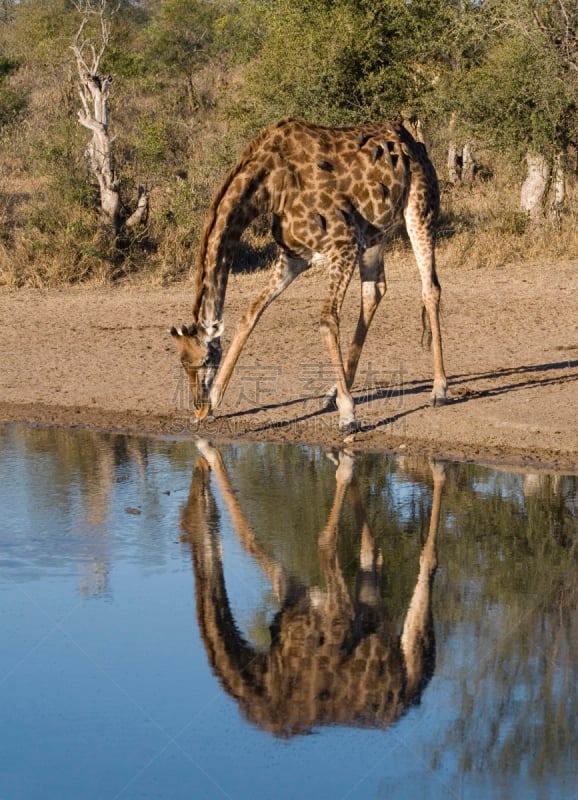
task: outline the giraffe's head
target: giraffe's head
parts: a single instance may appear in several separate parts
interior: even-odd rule
[[[188,376],[191,394],[195,414],[199,420],[204,420],[211,411],[211,405],[210,394],[214,379],[221,360],[222,351],[220,339],[224,326],[222,320],[211,323],[200,323],[187,326],[173,327],[170,332],[178,345],[181,363]]]

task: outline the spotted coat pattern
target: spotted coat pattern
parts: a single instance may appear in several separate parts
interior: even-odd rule
[[[189,374],[198,417],[202,418],[219,405],[243,346],[265,308],[316,258],[322,258],[327,265],[328,285],[320,322],[337,380],[329,396],[336,398],[341,431],[348,434],[358,428],[350,390],[369,325],[386,289],[383,262],[385,244],[397,228],[405,223],[421,275],[423,300],[431,331],[434,367],[433,404],[445,401],[447,384],[443,366],[439,313],[440,288],[435,269],[435,229],[439,211],[439,193],[436,175],[423,144],[417,142],[403,126],[386,122],[349,128],[325,128],[288,118],[266,129],[248,147],[226,177],[209,210],[198,254],[191,326],[171,329],[180,346],[182,362]],[[253,219],[264,212],[272,215],[272,233],[281,250],[267,284],[245,312],[223,362],[214,341],[220,339],[228,275],[241,235]],[[339,340],[339,317],[346,290],[356,265],[361,270],[361,306],[358,325],[344,365]]]
[[[323,576],[322,585],[306,588],[260,547],[258,536],[249,525],[218,451],[202,442],[203,457],[195,463],[189,496],[182,517],[182,542],[190,545],[195,579],[197,612],[201,635],[211,667],[227,693],[235,699],[249,720],[270,733],[285,737],[308,732],[321,725],[349,725],[384,728],[417,703],[434,672],[436,651],[432,604],[433,581],[437,565],[436,544],[444,479],[443,467],[433,465],[433,500],[428,534],[419,559],[419,569],[400,635],[391,618],[381,592],[382,585],[380,552],[373,537],[352,468],[347,469],[349,457],[341,453],[337,472],[334,500],[318,542],[319,567]],[[258,649],[241,632],[228,596],[215,497],[211,487],[212,472],[239,543],[268,578],[280,609],[270,624],[270,646]],[[339,525],[346,499],[351,503],[359,540],[359,561],[354,589],[347,585],[338,554]]]

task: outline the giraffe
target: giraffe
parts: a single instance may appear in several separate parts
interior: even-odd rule
[[[323,260],[328,270],[328,289],[320,314],[320,330],[328,350],[336,381],[325,401],[336,400],[340,431],[345,435],[359,430],[351,389],[369,326],[386,289],[383,257],[388,238],[404,222],[421,276],[423,304],[430,328],[434,375],[431,401],[434,406],[446,401],[447,382],[443,364],[439,311],[441,289],[435,267],[435,230],[439,209],[439,192],[436,174],[423,144],[416,142],[402,125],[385,122],[347,128],[317,127],[299,119],[286,119],[266,129],[248,145],[237,164],[230,170],[209,209],[197,258],[191,325],[170,328],[178,346],[182,365],[188,374],[195,414],[202,421],[219,406],[244,345],[266,307],[315,261]],[[272,213],[272,234],[280,249],[266,285],[245,310],[227,352],[222,360],[223,307],[233,254],[244,230],[256,216],[266,212]],[[356,329],[344,364],[339,338],[340,310],[356,264],[361,277],[361,306]]]
[[[249,721],[276,736],[287,737],[304,733],[320,725],[340,725],[385,728],[418,702],[435,668],[435,644],[431,598],[434,574],[437,567],[436,543],[444,472],[441,464],[432,464],[434,489],[429,531],[420,556],[419,573],[400,636],[388,616],[380,593],[380,574],[383,560],[374,540],[354,476],[353,459],[345,450],[339,454],[334,499],[326,524],[318,538],[318,553],[326,586],[307,589],[262,550],[244,514],[219,452],[206,441],[198,442],[202,454],[195,463],[188,500],[181,517],[182,541],[191,546],[199,625],[210,664],[225,690],[234,698]],[[271,583],[280,608],[270,628],[271,642],[267,651],[257,650],[239,631],[228,597],[224,574],[217,507],[210,485],[210,472],[214,474],[241,546],[254,558]],[[350,499],[360,537],[359,566],[355,591],[348,589],[339,562],[337,546],[339,520],[346,496]]]

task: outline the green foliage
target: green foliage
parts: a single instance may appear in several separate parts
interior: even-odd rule
[[[377,0],[373,2],[355,2],[351,0],[272,0],[259,30],[258,47],[248,66],[242,109],[253,116],[257,124],[282,116],[297,115],[332,124],[419,113],[436,107],[435,95],[442,76],[462,60],[474,37],[471,31],[471,6],[466,3],[455,4],[444,0],[423,0],[411,3],[400,3],[393,0]],[[247,7],[254,16],[258,2]]]
[[[15,58],[4,56],[0,56],[0,127],[4,126],[17,121],[24,111],[27,104],[27,93],[22,90],[15,90],[5,85],[10,76],[17,72],[20,67],[20,61]]]
[[[93,190],[84,156],[85,143],[78,136],[78,127],[76,122],[75,107],[70,94],[65,92],[59,96],[60,102],[53,116],[44,118],[44,129],[37,132],[37,137],[31,140],[30,145],[33,162],[40,171],[49,176],[48,184],[54,192],[53,202],[62,210],[62,216],[66,217],[71,207],[78,205],[92,208],[94,200]]]
[[[114,75],[134,79],[142,79],[145,68],[145,62],[142,54],[127,52],[120,48],[118,48],[108,54],[104,64],[106,71]]]
[[[550,154],[571,149],[578,140],[577,90],[576,85],[578,12],[569,0],[328,0],[122,0],[107,7],[110,34],[98,72],[114,77],[109,100],[109,124],[115,140],[115,168],[130,198],[138,181],[155,188],[148,228],[160,252],[171,252],[171,264],[190,264],[208,205],[225,172],[257,129],[285,116],[303,116],[321,124],[342,125],[373,119],[418,116],[433,143],[434,162],[444,164],[449,134],[459,146],[468,138],[491,166],[502,153],[508,170],[493,195],[494,209],[470,212],[465,194],[458,197],[462,209],[444,218],[460,253],[465,247],[479,251],[479,235],[531,239],[525,229],[526,217],[516,215],[516,198],[503,201],[505,181],[520,181],[519,156],[530,147]],[[29,182],[27,189],[14,188],[15,195],[34,198],[7,204],[1,218],[7,248],[20,226],[37,236],[60,235],[69,217],[78,221],[95,208],[95,186],[83,156],[90,134],[78,124],[79,101],[71,46],[82,19],[73,0],[7,0],[0,28],[0,111],[2,174]],[[81,223],[76,238],[86,238],[86,252],[105,253],[105,249],[94,245],[92,228]],[[100,19],[93,14],[83,33],[96,44],[100,42]],[[140,250],[137,259],[162,262],[155,252]],[[507,246],[507,254],[519,253],[519,242]],[[444,199],[447,210],[459,190]],[[28,211],[34,224],[25,226]],[[11,194],[8,177],[4,193]]]
[[[18,91],[3,87],[0,87],[0,127],[16,122],[21,116],[25,110],[27,105],[27,97],[22,91]]]
[[[14,6],[11,22],[4,30],[4,35],[11,49],[24,64],[37,64],[45,67],[52,67],[68,59],[69,48],[78,25],[78,13],[70,0],[23,0]]]
[[[3,83],[7,77],[15,73],[20,67],[20,63],[18,59],[4,56],[0,56],[0,83]]]
[[[244,104],[258,122],[289,115],[305,116],[326,123],[348,122],[367,115],[371,110],[382,115],[391,110],[393,103],[399,108],[399,98],[408,95],[407,75],[402,69],[386,78],[386,68],[392,60],[398,31],[396,27],[399,20],[385,6],[379,15],[370,7],[343,0],[331,3],[292,2],[288,0],[275,0],[270,7],[256,56],[248,66],[246,90],[243,97]]]
[[[157,65],[175,74],[184,74],[188,76],[198,67],[207,61],[213,50],[215,43],[215,27],[218,16],[218,4],[202,0],[167,0],[162,3],[146,32],[146,37],[149,47],[148,57],[155,60]]]
[[[138,162],[142,169],[146,170],[162,163],[166,154],[168,143],[168,136],[166,120],[156,118],[145,115],[141,115],[136,126],[135,137],[135,154]]]
[[[478,136],[491,141],[493,145],[503,150],[517,149],[524,151],[530,146],[537,151],[555,153],[566,147],[577,130],[576,91],[559,75],[556,60],[538,49],[529,46],[527,41],[515,38],[501,42],[492,48],[483,64],[469,72],[462,85],[463,107]]]
[[[139,4],[133,3],[126,0],[110,6],[110,40],[103,55],[102,66],[103,74],[111,74],[117,78],[124,78],[141,81],[147,76],[147,65],[145,57],[142,51],[142,40],[141,35],[148,22],[148,16],[144,8]],[[97,42],[100,38],[100,32],[97,25],[92,31],[89,27],[88,32]]]
[[[467,29],[478,36],[475,48],[466,48],[467,57],[459,60],[458,65],[445,75],[438,93],[442,114],[457,112],[460,124],[481,141],[518,157],[528,149],[551,155],[566,149],[578,136],[576,65],[572,69],[569,56],[572,38],[571,30],[578,22],[578,12],[573,20],[563,17],[570,27],[564,34],[561,15],[566,3],[552,0],[514,2],[510,0],[486,0],[468,15]]]

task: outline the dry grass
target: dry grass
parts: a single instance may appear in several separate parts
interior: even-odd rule
[[[575,183],[571,182],[568,188],[568,204],[565,213],[558,218],[545,219],[540,226],[531,226],[526,216],[518,207],[519,183],[514,183],[511,176],[505,176],[502,180],[474,181],[470,186],[460,186],[445,190],[442,194],[442,221],[440,232],[439,254],[445,263],[454,267],[467,266],[471,268],[499,266],[520,261],[552,260],[558,258],[578,257],[578,229],[576,224],[578,208]]]
[[[132,204],[138,183],[146,183],[151,195],[149,225],[131,240],[116,242],[95,213],[95,192],[82,154],[88,142],[87,131],[77,124],[78,101],[74,70],[62,65],[24,67],[12,77],[13,86],[27,91],[28,103],[25,116],[17,125],[0,130],[0,285],[44,287],[83,283],[101,285],[128,279],[161,286],[190,275],[209,203],[228,167],[243,148],[244,117],[232,113],[243,71],[229,70],[211,63],[196,76],[196,94],[201,100],[199,108],[191,109],[180,81],[165,87],[162,92],[147,88],[145,81],[124,79],[116,83],[111,101],[111,127],[116,140],[117,165],[123,182],[123,201]],[[524,260],[578,256],[578,193],[574,182],[569,186],[567,214],[561,219],[532,229],[517,208],[521,178],[519,166],[485,152],[484,159],[494,171],[493,178],[443,190],[439,262],[454,267],[480,268]],[[238,249],[234,270],[248,272],[266,267],[276,254],[265,222],[251,227]],[[391,245],[388,261],[412,258],[406,242],[401,239]],[[444,129],[431,149],[439,167],[444,163]]]
[[[101,285],[128,279],[159,286],[187,277],[192,269],[207,208],[231,158],[224,135],[224,124],[207,119],[191,141],[188,160],[179,174],[159,174],[152,184],[149,226],[134,239],[116,244],[87,201],[89,190],[82,192],[75,173],[68,177],[38,157],[33,124],[3,138],[0,151],[0,285],[45,287],[82,283]],[[444,188],[442,195],[442,217],[438,249],[440,264],[452,267],[482,268],[525,260],[534,261],[578,257],[578,194],[575,182],[569,182],[567,213],[559,219],[532,228],[517,207],[521,177],[506,164],[497,164],[496,176],[487,180],[475,179],[472,184]],[[243,239],[233,269],[248,272],[266,267],[276,254],[265,221],[252,226]],[[407,244],[402,240],[393,243],[388,260],[412,258]],[[129,185],[132,178],[129,163],[125,170]]]
[[[83,282],[95,285],[104,285],[129,277],[154,285],[164,285],[188,276],[194,265],[196,249],[204,217],[203,201],[190,199],[188,220],[180,194],[185,190],[181,187],[176,191],[157,191],[152,203],[152,219],[142,239],[126,243],[125,249],[117,249],[93,212],[79,207],[72,207],[67,218],[53,213],[37,195],[12,202],[13,195],[5,189],[0,195],[0,284],[11,287],[30,286],[59,286]],[[445,266],[475,268],[498,266],[525,260],[532,261],[578,257],[578,231],[573,208],[558,221],[545,221],[540,227],[530,227],[526,219],[516,208],[517,192],[512,189],[501,190],[492,183],[459,188],[444,192],[442,225],[438,245],[438,260]],[[275,249],[265,225],[249,229],[242,242],[233,268],[237,271],[247,272],[265,267],[274,259]],[[388,259],[412,258],[406,243],[400,241],[393,244]],[[208,205],[209,195],[202,199]]]

